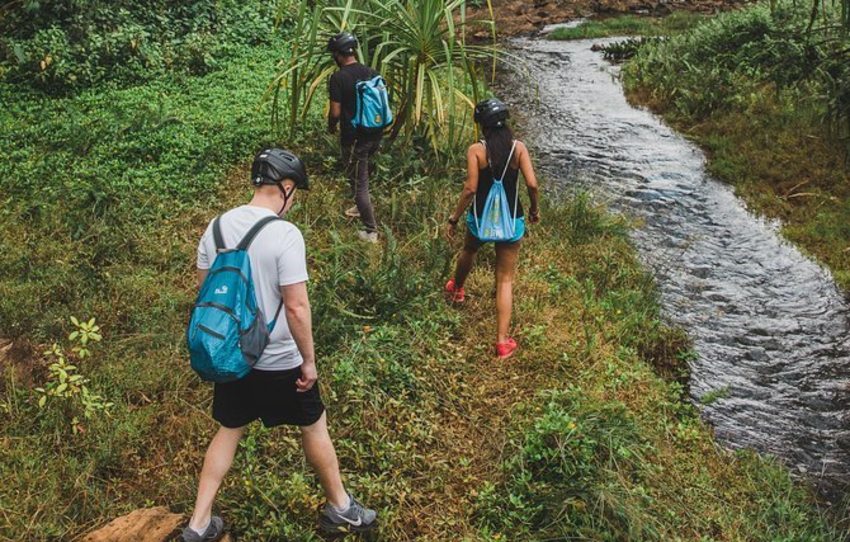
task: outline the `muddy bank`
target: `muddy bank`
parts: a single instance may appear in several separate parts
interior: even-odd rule
[[[558,23],[582,17],[619,15],[629,13],[655,15],[664,15],[679,10],[712,13],[742,5],[746,2],[735,0],[540,0],[535,1],[519,0],[492,0],[499,36],[511,36],[536,32],[546,25]],[[491,16],[485,2],[481,2],[485,5],[470,10],[472,19],[487,19]],[[488,33],[482,31],[477,37],[486,38]]]

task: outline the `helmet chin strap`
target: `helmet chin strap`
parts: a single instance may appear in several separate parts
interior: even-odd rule
[[[281,208],[276,215],[282,216],[287,205],[288,201],[295,189],[294,188],[287,192],[283,187],[282,183],[278,183],[277,185],[280,191],[283,196],[284,202]]]

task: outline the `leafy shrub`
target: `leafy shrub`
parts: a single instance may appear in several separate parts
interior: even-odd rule
[[[9,65],[6,77],[10,81],[23,82],[52,93],[63,93],[88,87],[103,81],[116,81],[127,84],[146,80],[167,70],[177,70],[192,74],[202,74],[216,69],[222,60],[230,58],[242,47],[269,43],[274,31],[275,9],[273,3],[202,0],[187,2],[168,0],[143,1],[137,0],[61,0],[53,2],[26,1],[10,3],[0,18],[0,64]]]
[[[644,517],[647,497],[638,488],[632,489],[621,480],[639,477],[638,467],[651,451],[626,407],[616,401],[596,403],[576,388],[565,391],[545,391],[537,395],[538,411],[522,413],[524,419],[533,419],[523,434],[515,435],[510,442],[511,454],[503,464],[505,475],[504,488],[489,484],[479,498],[479,510],[483,524],[489,529],[506,534],[509,540],[532,539],[550,540],[565,537],[599,540],[654,540],[659,538],[648,518]]]
[[[808,10],[803,6],[785,3],[774,6],[762,3],[745,9],[720,15],[668,40],[646,44],[623,70],[627,85],[648,88],[663,102],[670,103],[679,114],[699,120],[717,111],[747,105],[751,94],[761,87],[771,85],[780,91],[797,92],[802,99],[825,98],[827,103],[834,104],[836,120],[850,110],[840,97],[843,89],[850,88],[850,74],[846,71],[846,55],[835,56],[832,51],[836,47],[824,41],[822,36],[808,32]]]
[[[79,417],[81,414],[87,421],[99,415],[108,415],[113,404],[89,388],[90,380],[81,374],[73,361],[81,362],[91,356],[91,345],[102,340],[99,327],[95,323],[95,318],[82,322],[71,316],[71,322],[77,328],[67,338],[73,345],[72,350],[73,354],[69,355],[59,344],[54,343],[50,349],[43,354],[52,361],[48,368],[49,376],[43,387],[34,388],[39,397],[38,404],[40,410],[48,406],[48,399],[52,405],[58,401],[58,408],[64,411],[66,419],[71,416],[70,425],[74,434],[85,429]]]

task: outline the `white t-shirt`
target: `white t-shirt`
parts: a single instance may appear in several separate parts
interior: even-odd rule
[[[306,256],[303,236],[296,226],[288,222],[280,220],[269,223],[257,234],[248,250],[257,302],[268,323],[272,320],[281,302],[280,287],[307,281]],[[255,368],[263,370],[286,370],[300,366],[303,360],[290,331],[285,315],[285,307],[281,307],[276,324],[271,334],[269,343]],[[276,215],[272,210],[244,204],[223,214],[220,223],[223,240],[226,248],[235,248],[245,235],[261,218]],[[213,230],[213,221],[211,221],[202,237],[198,247],[197,268],[201,270],[209,269],[214,261],[216,252]]]

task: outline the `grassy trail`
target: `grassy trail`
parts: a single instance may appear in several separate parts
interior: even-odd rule
[[[493,250],[483,249],[467,286],[468,304],[448,307],[441,294],[460,240],[449,246],[439,234],[455,198],[462,172],[429,164],[425,149],[398,147],[380,157],[373,191],[384,240],[377,248],[357,242],[355,225],[344,218],[344,184],[334,167],[335,143],[321,134],[318,113],[307,126],[314,131],[283,141],[307,159],[314,187],[289,217],[305,234],[321,386],[346,483],[355,494],[381,511],[382,540],[547,540],[580,537],[595,540],[841,540],[802,488],[780,466],[751,454],[720,451],[675,379],[665,380],[658,372],[675,374],[688,354],[683,336],[663,325],[653,284],[636,259],[625,222],[583,199],[545,203],[542,221],[524,241],[515,293],[514,330],[522,350],[508,363],[493,360]],[[0,191],[10,203],[0,214],[0,224],[9,235],[0,240],[0,328],[15,344],[3,361],[0,397],[0,540],[71,540],[111,518],[143,506],[164,505],[181,514],[190,511],[204,449],[216,427],[210,416],[211,389],[189,369],[182,332],[195,291],[194,250],[210,218],[249,199],[245,161],[257,147],[277,141],[259,98],[288,44],[247,49],[204,77],[170,75],[128,88],[92,88],[75,97],[44,99],[4,82],[0,92],[12,106],[0,116],[4,155]],[[293,429],[267,430],[254,423],[240,446],[235,464],[222,489],[218,507],[239,539],[315,542],[314,513],[322,498]],[[35,388],[46,384],[51,358],[40,353],[55,340],[66,348],[70,316],[96,317],[105,338],[86,359],[71,356],[93,389],[115,405],[86,419],[78,397],[51,399],[40,409]],[[75,416],[83,420],[77,433],[68,421]]]
[[[356,242],[354,225],[341,215],[345,204],[339,176],[320,164],[311,191],[291,216],[307,239],[321,384],[347,485],[382,513],[381,540],[552,540],[569,536],[623,540],[702,540],[708,532],[713,540],[839,540],[812,506],[810,498],[779,466],[748,453],[734,454],[718,449],[695,409],[682,400],[682,386],[658,377],[652,365],[675,365],[682,338],[662,325],[652,284],[635,259],[624,222],[597,209],[585,199],[544,206],[543,221],[524,242],[515,292],[514,332],[523,347],[512,360],[499,362],[492,357],[493,309],[493,248],[483,249],[467,285],[468,302],[460,307],[448,307],[440,294],[455,252],[437,234],[456,194],[445,178],[425,178],[402,189],[382,175],[373,192],[385,231],[383,246],[373,247]],[[44,539],[27,518],[34,517],[61,539],[78,535],[109,518],[145,504],[163,504],[178,512],[189,512],[204,446],[216,426],[209,416],[210,387],[193,376],[183,355],[180,322],[172,323],[169,337],[155,343],[113,344],[105,354],[108,363],[86,368],[120,405],[110,419],[94,420],[85,436],[70,437],[45,456],[44,436],[23,438],[19,451],[0,460],[15,476],[2,491],[30,496],[19,501],[25,516],[11,516],[11,525],[35,539]],[[248,433],[222,491],[218,507],[241,540],[317,541],[312,518],[321,496],[292,429],[266,430],[255,424]],[[170,226],[187,261],[178,275],[169,275],[188,303],[194,291],[191,255],[198,237],[212,215],[247,200],[246,169],[237,167],[220,186],[216,204],[183,215]],[[20,404],[13,432],[21,434],[27,407]],[[73,476],[54,477],[67,464]],[[70,491],[78,496],[58,506]],[[44,489],[32,492],[33,479]]]

